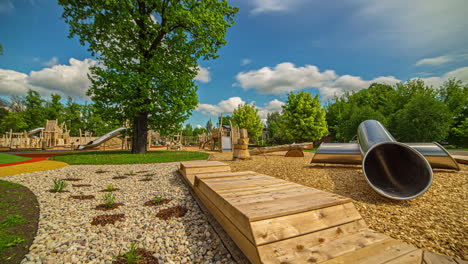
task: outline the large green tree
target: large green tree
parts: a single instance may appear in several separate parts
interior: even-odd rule
[[[298,141],[314,141],[320,139],[328,134],[326,118],[326,113],[321,104],[318,96],[312,97],[311,93],[302,91],[295,94],[291,92],[288,96],[288,99],[285,105],[283,105],[283,116],[285,133],[291,140]]]
[[[250,105],[247,103],[241,104],[234,110],[232,117],[232,121],[233,125],[238,127],[247,129],[249,137],[255,139],[261,136],[262,131],[264,126],[258,114],[258,110],[254,104]]]
[[[96,104],[108,118],[130,120],[133,132],[132,153],[145,153],[148,125],[162,132],[177,129],[178,125],[187,119],[198,103],[197,90],[194,80],[198,70],[197,60],[202,59],[214,59],[218,50],[227,43],[225,39],[227,28],[234,24],[233,18],[239,8],[229,6],[228,0],[119,0],[58,0],[59,4],[63,6],[64,10],[62,15],[70,26],[70,37],[78,36],[81,44],[88,44],[89,49],[101,64],[91,69],[92,86],[88,93]]]
[[[427,142],[440,141],[446,138],[448,134],[451,122],[451,115],[449,109],[445,104],[434,97],[426,94],[426,95],[421,94],[415,96],[400,110],[395,114],[396,128],[394,135],[399,141],[406,142]]]

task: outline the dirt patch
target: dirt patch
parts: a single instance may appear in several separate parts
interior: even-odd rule
[[[93,195],[73,195],[75,196],[71,195],[73,196],[69,196],[74,199],[83,200],[93,199],[96,197]]]
[[[80,181],[83,179],[77,178],[66,178],[62,180],[66,181]]]
[[[100,204],[95,207],[95,210],[107,211],[112,210],[118,208],[118,207],[123,205],[123,203],[113,203],[115,204],[112,207],[108,207],[104,204]]]
[[[110,171],[95,171],[95,173],[100,174],[106,173]]]
[[[149,251],[145,249],[139,248],[140,249],[136,249],[136,254],[138,257],[139,258],[138,261],[132,263],[141,264],[157,264],[159,263],[157,258],[153,256],[154,252],[153,251]],[[120,264],[125,264],[129,263],[128,261],[124,259],[122,255],[117,257],[117,260],[115,260],[111,263]]]
[[[72,187],[89,187],[93,185],[90,184],[72,184]]]
[[[124,176],[115,176],[111,178],[114,179],[125,179],[129,177]]]
[[[187,213],[188,209],[185,207],[179,205],[177,206],[176,206],[161,210],[155,216],[161,219],[166,220],[172,217],[182,217]]]
[[[305,157],[292,158],[284,157],[284,152],[280,152],[263,155],[253,156],[253,160],[237,162],[231,161],[232,153],[213,153],[209,160],[218,160],[230,164],[233,172],[242,171],[254,171],[354,199],[357,210],[372,229],[424,249],[441,254],[464,259],[468,259],[468,249],[466,245],[468,225],[464,216],[468,210],[468,203],[466,203],[468,180],[468,165],[460,164],[461,172],[451,171],[434,170],[434,177],[433,184],[425,194],[415,199],[403,201],[390,200],[377,194],[368,184],[359,165],[341,166],[343,165],[320,164],[316,165],[310,164],[313,154],[305,152]]]
[[[67,193],[71,191],[65,190],[64,190],[60,192],[58,192],[54,190],[51,189],[47,191],[50,191],[48,192],[55,193]]]
[[[152,181],[152,178],[142,178],[144,179],[140,179],[139,181]]]
[[[157,206],[169,203],[172,200],[170,199],[163,199],[163,200],[156,203],[153,203],[154,200],[151,200],[144,203],[145,206]]]
[[[91,225],[99,225],[103,226],[109,224],[114,224],[115,222],[120,220],[124,218],[125,216],[125,214],[117,214],[109,215],[105,214],[107,215],[99,215],[93,218]]]
[[[143,173],[150,172],[148,170],[144,170],[142,171],[138,171],[135,173]]]
[[[39,214],[39,205],[35,195],[25,186],[4,181],[0,181],[0,239],[2,242],[0,245],[0,262],[5,264],[20,263],[24,257],[32,243],[36,234],[38,228]]]

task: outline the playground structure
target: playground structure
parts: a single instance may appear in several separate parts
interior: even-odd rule
[[[351,199],[335,194],[326,192],[252,171],[231,172],[230,165],[216,161],[192,161],[180,163],[179,171],[201,208],[208,216],[209,220],[237,263],[383,263],[464,263],[449,257],[432,253],[370,229],[365,221],[355,207]]]
[[[14,132],[11,130],[0,137],[0,147],[12,150],[31,149],[73,149],[95,149],[103,145],[105,146],[116,147],[123,149],[128,149],[128,137],[118,138],[123,128],[119,128],[101,137],[94,137],[91,132],[79,130],[79,136],[77,137],[70,136],[70,130],[68,130],[65,123],[58,124],[58,120],[47,120],[45,126],[43,127],[36,128],[26,132]]]
[[[436,143],[398,143],[379,121],[372,120],[368,120],[361,123],[358,128],[358,143],[323,143],[319,148],[310,163],[362,164],[364,175],[368,183],[376,192],[385,197],[398,200],[403,200],[415,198],[421,195],[428,190],[432,183],[433,176],[432,168],[440,168],[445,169],[460,170],[457,162],[443,147]]]
[[[218,128],[212,128],[207,134],[203,133],[198,136],[199,148],[204,150],[206,146],[212,151],[228,152],[232,152],[234,145],[238,144],[238,142],[241,137],[241,133],[242,129],[238,127],[234,127],[231,121],[229,121],[230,125],[229,126],[223,125]],[[242,138],[248,138],[247,131],[245,131]],[[220,118],[221,124],[222,124],[222,115]]]

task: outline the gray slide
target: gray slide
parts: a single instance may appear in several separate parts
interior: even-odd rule
[[[121,131],[128,129],[125,127],[120,127],[96,139],[89,142],[85,145],[80,145],[77,147],[77,151],[78,150],[90,149],[95,148],[109,140],[119,135],[120,135]]]
[[[28,137],[32,138],[36,138],[37,137],[33,135],[37,133],[38,133],[46,128],[42,127],[38,127],[40,128],[36,128],[31,130],[27,132]]]

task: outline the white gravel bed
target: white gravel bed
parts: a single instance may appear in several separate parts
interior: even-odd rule
[[[36,195],[40,205],[40,216],[38,232],[28,254],[22,263],[111,263],[119,253],[126,252],[132,242],[137,242],[139,246],[154,252],[154,256],[162,263],[235,263],[222,245],[218,236],[216,235],[180,177],[176,172],[179,163],[160,164],[100,165],[75,165],[53,170],[2,177],[2,180],[12,181],[27,186]],[[109,183],[120,189],[114,192],[117,202],[125,204],[111,211],[100,211],[93,209],[99,204],[103,203],[102,198],[105,192],[101,192]],[[163,220],[156,217],[157,211],[181,204],[189,209],[185,217]],[[124,213],[126,218],[113,224],[95,226],[91,225],[92,218],[98,215]],[[81,178],[81,181],[67,181],[68,185],[66,189],[71,192],[57,193],[49,192],[55,178]],[[172,199],[171,203],[149,207],[142,204],[156,196]],[[111,179],[114,175],[149,170],[124,179]],[[71,195],[95,195],[93,200],[78,200],[70,198]],[[154,173],[152,181],[139,181],[147,173]],[[72,184],[91,184],[91,187],[72,187]],[[102,174],[95,173],[100,169],[110,171]]]

